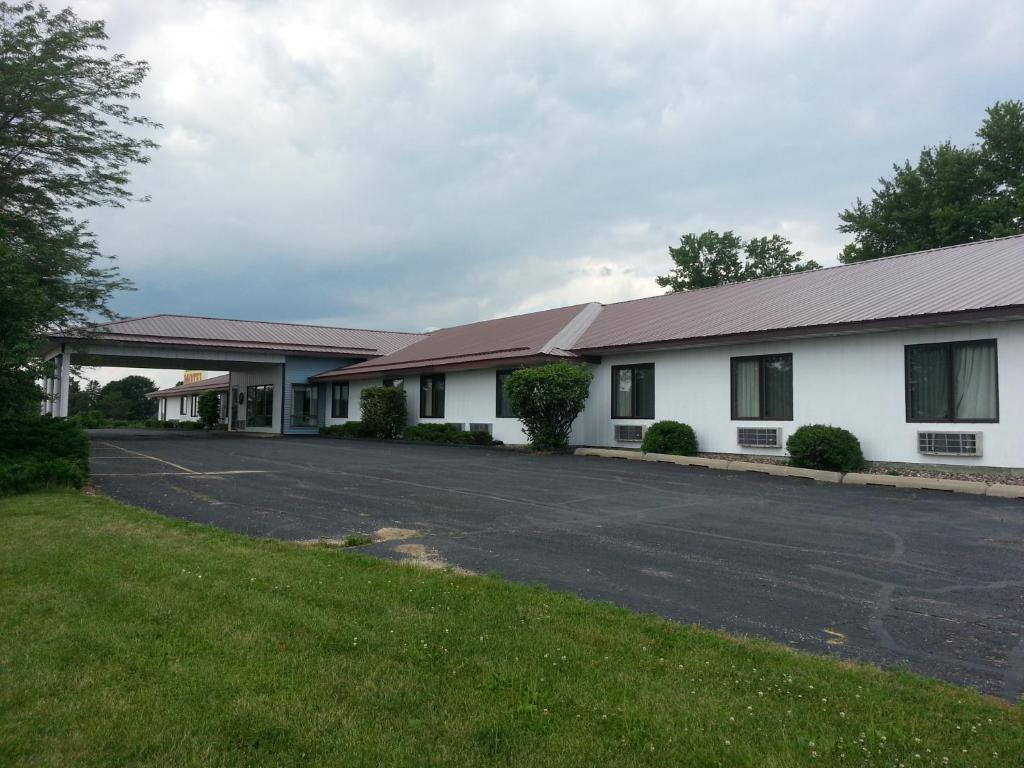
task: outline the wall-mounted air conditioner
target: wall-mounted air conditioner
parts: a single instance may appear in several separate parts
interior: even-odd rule
[[[469,423],[469,431],[474,432],[485,432],[491,435],[492,431],[492,423]]]
[[[614,428],[615,441],[620,442],[642,442],[644,430],[643,425],[634,425],[616,424]]]
[[[982,453],[982,432],[944,432],[918,431],[918,450],[921,454],[948,456],[980,457]]]
[[[737,427],[737,442],[740,446],[752,448],[781,448],[783,444],[783,433],[782,428],[750,427]]]

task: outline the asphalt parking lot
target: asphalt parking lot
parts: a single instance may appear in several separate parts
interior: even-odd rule
[[[575,593],[683,622],[768,638],[804,650],[905,668],[1016,700],[1024,691],[1024,505],[1021,501],[897,489],[826,485],[804,480],[667,465],[570,456],[539,456],[506,450],[306,438],[257,438],[214,433],[100,430],[93,433],[93,483],[109,496],[165,514],[253,535],[295,540],[366,534],[388,527],[415,530],[412,538],[369,545],[363,551],[400,560],[414,556]]]

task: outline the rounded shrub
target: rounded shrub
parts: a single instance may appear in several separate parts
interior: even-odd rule
[[[694,430],[687,424],[674,421],[660,421],[651,425],[645,433],[641,448],[642,452],[689,456],[698,453],[698,443]]]
[[[786,446],[791,458],[791,465],[805,468],[844,472],[856,471],[864,467],[865,461],[859,441],[851,432],[842,428],[826,425],[805,425],[798,428],[787,440]]]

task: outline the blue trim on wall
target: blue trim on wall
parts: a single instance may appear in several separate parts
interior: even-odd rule
[[[290,422],[292,410],[292,384],[307,384],[310,376],[358,362],[365,358],[317,358],[288,356],[284,368],[282,430],[284,434],[301,435],[317,434],[319,427],[292,426]],[[324,396],[328,388],[318,384],[320,424],[323,424],[325,409]]]

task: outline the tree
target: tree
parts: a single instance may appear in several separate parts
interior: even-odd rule
[[[104,23],[79,19],[70,9],[55,13],[32,3],[16,5],[0,2],[0,272],[4,278],[0,283],[0,408],[7,412],[35,411],[41,394],[33,382],[43,369],[33,358],[48,332],[83,324],[94,317],[113,318],[107,304],[113,292],[130,286],[100,251],[96,238],[74,214],[79,209],[98,206],[121,206],[133,197],[127,188],[130,166],[148,161],[147,152],[157,145],[122,130],[157,126],[147,118],[131,114],[128,105],[148,71],[148,64],[105,53]]]
[[[593,375],[591,371],[577,364],[559,362],[531,368],[521,368],[511,374],[506,383],[506,390],[513,411],[522,422],[531,446],[538,450],[562,450],[566,448],[573,423],[585,407]]]
[[[146,394],[157,391],[157,386],[147,377],[132,375],[122,379],[110,382],[102,387],[95,407],[106,419],[141,421],[155,417],[157,402],[147,398]]]
[[[198,413],[201,423],[208,429],[212,429],[218,422],[220,418],[220,394],[214,391],[208,391],[199,396],[198,403]]]
[[[852,207],[841,212],[839,231],[854,235],[854,241],[844,248],[839,260],[850,263],[1024,232],[1024,104],[1020,101],[998,102],[987,110],[987,116],[977,134],[982,142],[962,149],[948,142],[922,150],[915,166],[908,161],[894,165],[892,178],[881,178],[869,201],[858,198]]]
[[[680,237],[680,246],[668,249],[675,266],[669,274],[656,279],[657,284],[674,292],[710,287],[820,268],[819,264],[811,260],[803,261],[804,253],[791,250],[792,242],[777,234],[745,241],[731,230],[722,233],[709,230],[700,234],[690,233]]]
[[[94,380],[89,380],[84,390],[77,379],[71,378],[69,382],[69,416],[93,410],[97,407],[100,391],[99,383]]]

